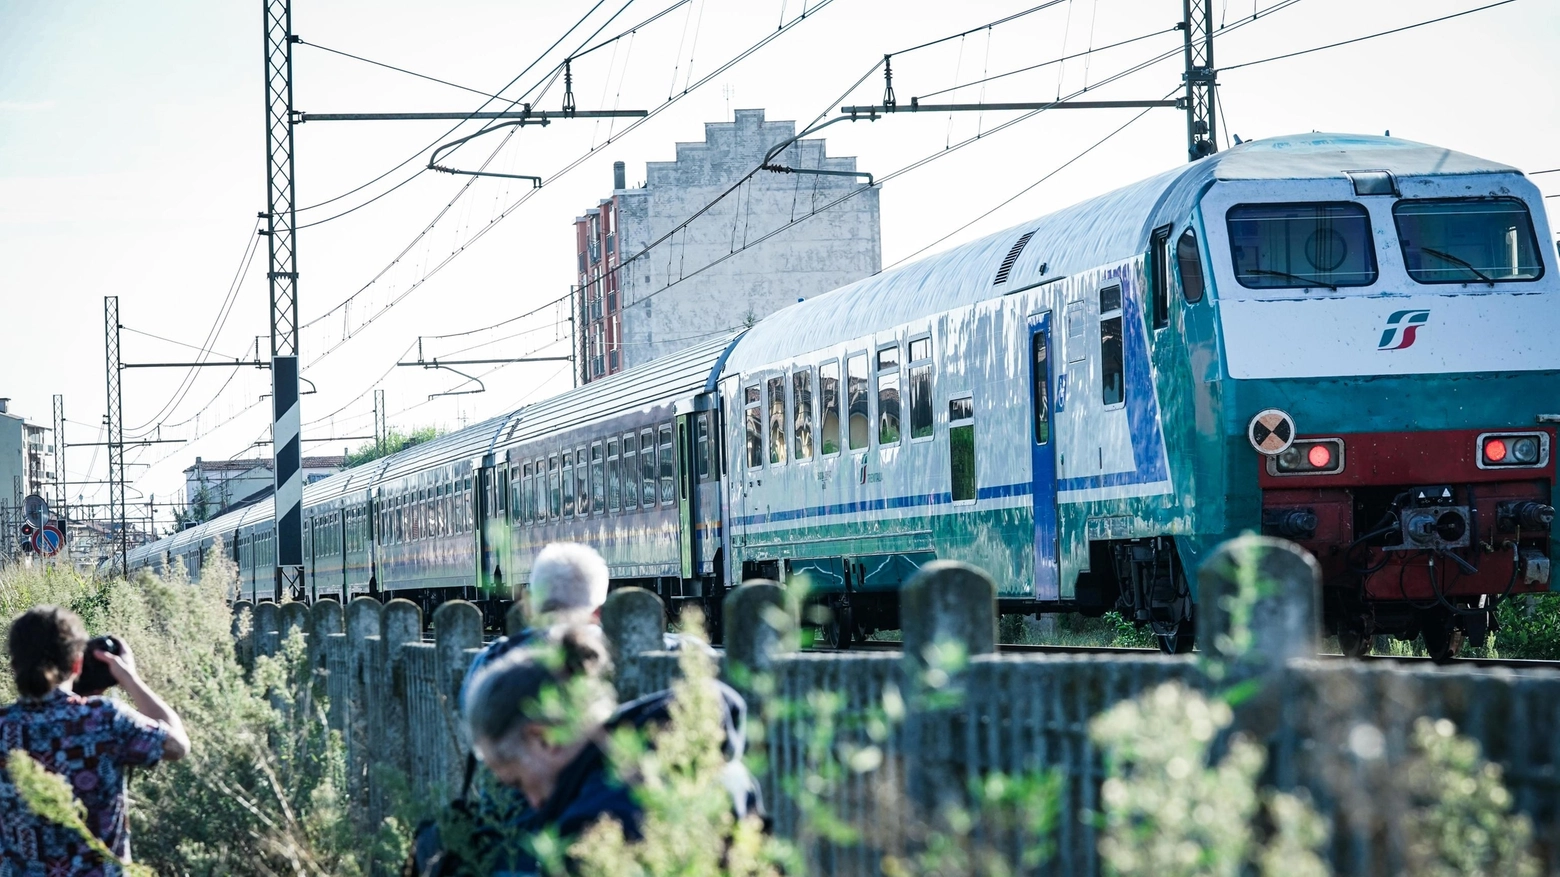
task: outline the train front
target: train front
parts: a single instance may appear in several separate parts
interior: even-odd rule
[[[1450,657],[1464,642],[1481,645],[1496,622],[1495,606],[1508,597],[1560,588],[1555,575],[1556,429],[1560,422],[1560,279],[1539,191],[1514,169],[1442,149],[1380,138],[1328,141],[1257,150],[1220,167],[1219,180],[1202,199],[1200,212],[1222,336],[1228,524],[1294,540],[1314,553],[1324,572],[1325,620],[1346,653],[1363,653],[1377,633],[1423,639],[1433,657]]]

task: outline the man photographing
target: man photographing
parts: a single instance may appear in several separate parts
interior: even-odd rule
[[[0,869],[0,873],[22,875],[117,875],[115,865],[105,862],[69,829],[31,815],[2,766],[9,751],[23,750],[46,769],[64,778],[86,809],[86,826],[121,860],[130,861],[126,784],[127,768],[183,758],[190,744],[179,716],[140,679],[129,645],[118,639],[119,654],[103,649],[87,654],[87,636],[81,619],[73,612],[58,606],[40,606],[23,613],[9,626],[8,649],[12,672],[20,696],[17,702],[0,708],[0,772]],[[87,659],[102,663],[135,705],[133,709],[114,699],[80,696],[72,689]]]

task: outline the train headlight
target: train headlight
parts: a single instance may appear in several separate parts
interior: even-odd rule
[[[1539,451],[1539,443],[1535,438],[1528,436],[1516,439],[1511,442],[1510,449],[1511,458],[1515,463],[1526,464],[1530,465],[1538,461]]]
[[[1270,475],[1284,476],[1337,474],[1344,469],[1344,444],[1342,439],[1336,438],[1319,439],[1298,439],[1287,449],[1275,456],[1268,458],[1267,468]]]
[[[1522,433],[1488,433],[1480,435],[1477,440],[1478,455],[1477,464],[1482,469],[1542,467],[1548,463],[1549,451],[1549,434],[1542,432],[1526,432]]]

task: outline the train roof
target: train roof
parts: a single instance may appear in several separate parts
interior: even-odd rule
[[[527,407],[524,416],[504,438],[505,443],[518,443],[611,417],[669,403],[675,404],[680,412],[692,410],[693,398],[711,388],[711,379],[742,332],[725,334],[650,362],[558,395]]]
[[[1152,228],[1184,220],[1203,193],[1216,181],[1340,177],[1346,171],[1387,170],[1399,177],[1517,172],[1516,168],[1446,149],[1392,137],[1314,133],[1252,141],[893,270],[884,272],[786,308],[759,321],[739,343],[724,367],[728,374],[748,371],[790,358],[796,351],[821,349],[934,314],[1014,292],[1085,269],[1118,262],[1146,251]],[[1003,284],[994,282],[1000,266],[1023,234],[1031,235]]]

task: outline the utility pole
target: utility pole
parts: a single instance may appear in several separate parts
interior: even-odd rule
[[[65,424],[63,395],[57,394],[52,397],[53,416],[54,462],[56,493],[55,499],[58,519],[60,519],[61,529],[68,539],[68,520],[67,509],[68,503],[67,480],[65,466]]]
[[[127,517],[125,505],[125,478],[123,454],[123,426],[119,302],[117,296],[105,296],[105,338],[107,389],[107,412],[106,423],[109,472],[108,477],[110,525],[111,538],[109,559],[111,570],[123,574],[127,571]]]
[[[387,416],[383,389],[374,389],[374,438],[376,455],[383,455],[385,444],[387,440]]]
[[[1214,25],[1212,12],[1213,0],[1183,0],[1184,18],[1182,24],[1185,49],[1185,70],[1183,77],[1185,84],[1185,107],[1187,114],[1189,160],[1194,161],[1217,152],[1216,137],[1216,69],[1214,65],[1213,37]]]
[[[268,239],[273,403],[274,500],[276,536],[275,598],[279,603],[285,594],[299,598],[304,594],[302,544],[301,497],[302,493],[299,376],[299,347],[294,182],[294,122],[292,78],[292,47],[298,40],[291,31],[290,0],[263,0],[264,17],[267,192],[266,235]]]

